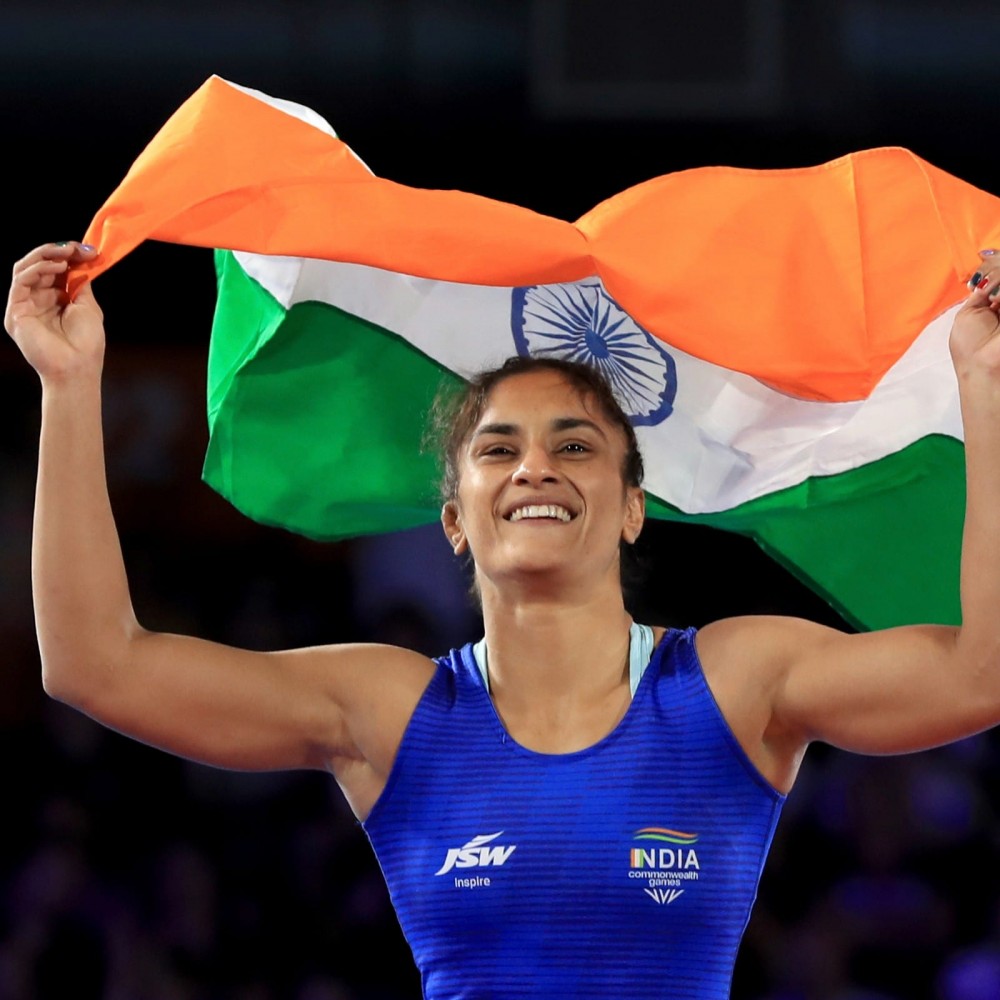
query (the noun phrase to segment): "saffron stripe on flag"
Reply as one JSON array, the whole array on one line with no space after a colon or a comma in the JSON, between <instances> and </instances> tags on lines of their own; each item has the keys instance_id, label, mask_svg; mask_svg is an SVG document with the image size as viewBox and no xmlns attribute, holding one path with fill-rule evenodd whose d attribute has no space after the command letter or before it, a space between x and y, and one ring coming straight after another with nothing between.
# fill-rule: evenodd
<instances>
[{"instance_id":1,"label":"saffron stripe on flag","mask_svg":"<svg viewBox=\"0 0 1000 1000\"><path fill-rule=\"evenodd\" d=\"M512 286L574 281L599 275L610 295L652 335L692 355L730 367L804 399L833 400L864 399L918 332L962 295L965 269L979 248L1000 242L1000 199L949 175L900 147L863 150L817 166L781 170L705 167L663 175L611 196L574 223L466 192L411 188L374 175L315 113L213 76L170 117L96 215L84 238L100 248L100 257L71 274L72 285L109 267L144 239L358 263L431 279Z\"/></svg>"}]
</instances>

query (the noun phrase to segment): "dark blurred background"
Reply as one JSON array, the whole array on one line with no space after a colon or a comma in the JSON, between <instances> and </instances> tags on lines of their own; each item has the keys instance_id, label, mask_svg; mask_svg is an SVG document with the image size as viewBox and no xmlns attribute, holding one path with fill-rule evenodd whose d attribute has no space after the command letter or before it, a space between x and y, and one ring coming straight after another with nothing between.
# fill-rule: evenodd
<instances>
[{"instance_id":1,"label":"dark blurred background","mask_svg":"<svg viewBox=\"0 0 1000 1000\"><path fill-rule=\"evenodd\" d=\"M0 87L6 199L2 247L9 264L39 242L77 237L162 122L211 74L307 105L326 118L376 174L416 186L463 189L571 220L629 185L666 172L713 164L766 168L812 165L867 146L900 145L972 183L998 194L995 96L1000 88L1000 10L966 0L715 0L711 5L643 0L316 0L77 4L7 0L0 11ZM38 423L38 382L9 342L0 349L0 644L6 651L0 711L4 774L0 868L0 1000L217 1000L400 1000L419 996L419 985L367 843L329 778L314 774L235 775L176 760L106 730L45 698L40 689L29 587L29 538ZM211 252L146 243L97 282L109 332L106 418L109 476L139 616L144 624L258 648L365 639L400 643L433 654L478 636L479 619L465 598L465 581L434 529L323 546L248 522L199 481L205 443L204 371L214 292ZM989 733L940 750L908 757L865 759L816 746L789 801L738 964L733 1000L999 1000L998 741ZM697 625L728 614L778 612L849 627L746 539L706 529L652 523L641 541L649 581L635 601L636 616L664 624Z\"/></svg>"}]
</instances>

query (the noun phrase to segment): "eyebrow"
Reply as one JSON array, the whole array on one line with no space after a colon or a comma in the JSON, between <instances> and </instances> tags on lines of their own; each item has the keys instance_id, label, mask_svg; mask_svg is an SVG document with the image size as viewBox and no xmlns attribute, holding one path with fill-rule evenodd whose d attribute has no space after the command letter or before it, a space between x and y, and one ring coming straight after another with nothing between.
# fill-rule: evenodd
<instances>
[{"instance_id":1,"label":"eyebrow","mask_svg":"<svg viewBox=\"0 0 1000 1000\"><path fill-rule=\"evenodd\" d=\"M580 428L585 428L593 430L603 438L607 437L603 429L595 422L589 419L573 417L561 417L552 420L550 426L553 431L558 432ZM519 425L508 423L502 423L497 422L482 425L474 431L473 438L477 438L484 435L514 436L520 430Z\"/></svg>"}]
</instances>

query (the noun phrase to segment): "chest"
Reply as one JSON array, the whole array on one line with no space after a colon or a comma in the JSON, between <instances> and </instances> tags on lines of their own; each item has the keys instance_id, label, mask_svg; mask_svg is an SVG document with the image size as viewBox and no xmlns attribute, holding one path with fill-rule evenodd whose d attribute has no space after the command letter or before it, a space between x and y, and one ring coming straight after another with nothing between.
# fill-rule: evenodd
<instances>
[{"instance_id":1,"label":"chest","mask_svg":"<svg viewBox=\"0 0 1000 1000\"><path fill-rule=\"evenodd\" d=\"M513 709L499 697L494 701L497 715L505 733L517 746L541 755L559 755L576 754L599 744L615 731L630 707L631 697L627 683L623 683L618 689L601 699L584 705L562 706L547 706L536 704Z\"/></svg>"},{"instance_id":2,"label":"chest","mask_svg":"<svg viewBox=\"0 0 1000 1000\"><path fill-rule=\"evenodd\" d=\"M576 753L540 754L514 740L480 687L442 669L412 718L384 793L365 825L429 996L646 996L649 962L663 969L691 960L715 970L712 978L699 977L690 997L725 997L732 965L780 807L780 800L756 776L724 723L700 675L659 674L645 679L623 720L604 739ZM663 996L660 983L649 995Z\"/></svg>"},{"instance_id":3,"label":"chest","mask_svg":"<svg viewBox=\"0 0 1000 1000\"><path fill-rule=\"evenodd\" d=\"M504 728L481 720L475 731L438 724L431 739L404 741L397 770L384 798L366 826L404 925L434 936L501 921L509 928L546 912L555 921L568 900L589 926L617 938L624 927L638 926L651 917L663 923L709 920L721 900L740 899L748 910L777 815L777 802L752 776L719 728L700 733L651 713L647 724L621 727L605 741L577 754L549 755L532 752L512 740Z\"/></svg>"}]
</instances>

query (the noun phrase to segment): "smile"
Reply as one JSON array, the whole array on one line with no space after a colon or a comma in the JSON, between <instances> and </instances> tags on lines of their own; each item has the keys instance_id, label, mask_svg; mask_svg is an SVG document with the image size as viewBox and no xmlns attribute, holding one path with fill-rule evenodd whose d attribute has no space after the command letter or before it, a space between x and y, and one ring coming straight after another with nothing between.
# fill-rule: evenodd
<instances>
[{"instance_id":1,"label":"smile","mask_svg":"<svg viewBox=\"0 0 1000 1000\"><path fill-rule=\"evenodd\" d=\"M506 516L508 521L515 522L527 519L554 519L566 523L572 520L572 514L564 507L553 504L527 505L516 509Z\"/></svg>"}]
</instances>

